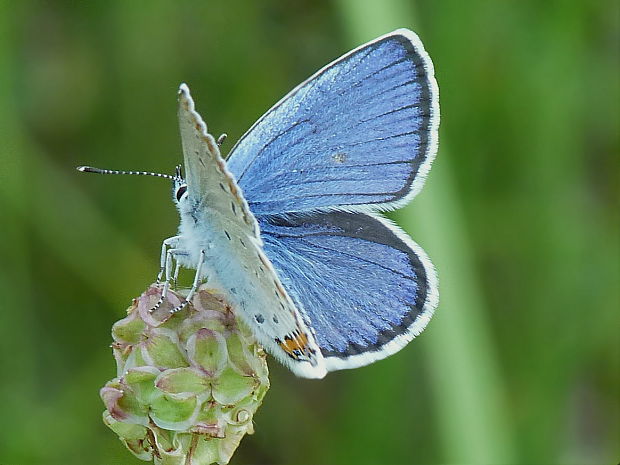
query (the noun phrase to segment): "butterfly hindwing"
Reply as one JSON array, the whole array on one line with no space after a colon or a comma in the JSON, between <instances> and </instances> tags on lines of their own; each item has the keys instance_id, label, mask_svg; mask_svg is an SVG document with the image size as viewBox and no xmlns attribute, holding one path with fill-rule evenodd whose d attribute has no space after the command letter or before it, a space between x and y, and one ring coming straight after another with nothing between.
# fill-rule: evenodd
<instances>
[{"instance_id":1,"label":"butterfly hindwing","mask_svg":"<svg viewBox=\"0 0 620 465\"><path fill-rule=\"evenodd\" d=\"M365 211L394 208L404 202L420 190L436 151L439 114L438 107L438 93L431 61L417 36L409 30L398 30L355 49L322 69L291 92L265 114L242 138L233 148L228 159L228 166L242 188L255 216L334 209Z\"/></svg>"},{"instance_id":2,"label":"butterfly hindwing","mask_svg":"<svg viewBox=\"0 0 620 465\"><path fill-rule=\"evenodd\" d=\"M293 215L259 219L264 241L265 251L298 308L305 313L316 334L328 371L365 365L394 353L422 331L432 315L438 300L436 275L433 267L425 253L399 229L384 218L360 213L337 212L319 213L307 215Z\"/></svg>"}]
</instances>

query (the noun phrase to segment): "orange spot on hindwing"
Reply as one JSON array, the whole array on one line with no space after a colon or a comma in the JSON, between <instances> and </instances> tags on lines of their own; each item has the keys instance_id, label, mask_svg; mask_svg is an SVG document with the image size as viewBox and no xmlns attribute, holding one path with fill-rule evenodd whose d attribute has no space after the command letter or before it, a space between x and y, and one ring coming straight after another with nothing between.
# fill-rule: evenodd
<instances>
[{"instance_id":1,"label":"orange spot on hindwing","mask_svg":"<svg viewBox=\"0 0 620 465\"><path fill-rule=\"evenodd\" d=\"M306 333L298 333L291 335L286 335L283 341L277 338L275 340L282 349L293 359L298 360L305 356L305 357L309 357L314 351L309 348L309 341Z\"/></svg>"}]
</instances>

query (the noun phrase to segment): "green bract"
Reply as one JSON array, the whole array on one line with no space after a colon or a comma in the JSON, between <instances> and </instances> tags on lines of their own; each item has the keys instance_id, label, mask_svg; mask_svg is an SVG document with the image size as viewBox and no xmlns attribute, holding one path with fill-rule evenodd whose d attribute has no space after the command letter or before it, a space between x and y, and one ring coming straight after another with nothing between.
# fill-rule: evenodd
<instances>
[{"instance_id":1,"label":"green bract","mask_svg":"<svg viewBox=\"0 0 620 465\"><path fill-rule=\"evenodd\" d=\"M117 365L117 377L108 382L101 390L100 395L105 404L104 421L119 437L131 452L140 459L162 465L228 463L243 436L253 432L252 419L269 387L268 374L265 354L248 329L235 315L233 309L224 298L203 286L195 295L190 306L172 316L169 310L182 302L182 297L171 290L160 308L151 314L149 310L160 299L161 287L153 286L131 304L127 317L114 324L112 331L114 341L112 346Z\"/></svg>"}]
</instances>

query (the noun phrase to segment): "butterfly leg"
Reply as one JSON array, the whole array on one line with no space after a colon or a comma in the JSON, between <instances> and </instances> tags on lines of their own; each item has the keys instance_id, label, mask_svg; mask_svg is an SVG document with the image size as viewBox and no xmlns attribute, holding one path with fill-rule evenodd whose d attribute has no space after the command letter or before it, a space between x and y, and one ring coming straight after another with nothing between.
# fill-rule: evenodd
<instances>
[{"instance_id":1,"label":"butterfly leg","mask_svg":"<svg viewBox=\"0 0 620 465\"><path fill-rule=\"evenodd\" d=\"M164 286L160 297L158 301L149 311L151 313L158 309L164 301L167 295L171 279L171 264L174 259L175 254L181 252L177 249L171 248L166 250L165 249L165 253L162 266L162 272L160 272L160 276L165 270L165 275ZM158 284L160 281L162 277L158 277ZM169 239L175 239L174 237ZM178 260L177 263L178 266Z\"/></svg>"},{"instance_id":2,"label":"butterfly leg","mask_svg":"<svg viewBox=\"0 0 620 465\"><path fill-rule=\"evenodd\" d=\"M177 260L176 259L174 271L172 278L173 288L175 289L177 288L178 278L180 267L181 266L179 261Z\"/></svg>"},{"instance_id":3,"label":"butterfly leg","mask_svg":"<svg viewBox=\"0 0 620 465\"><path fill-rule=\"evenodd\" d=\"M196 272L193 284L186 298L183 303L174 308L169 311L173 314L180 311L188 305L197 289L200 283L201 277L201 272L203 264L205 260L205 251L201 249L199 261L196 268Z\"/></svg>"},{"instance_id":4,"label":"butterfly leg","mask_svg":"<svg viewBox=\"0 0 620 465\"><path fill-rule=\"evenodd\" d=\"M160 283L164 273L166 264L168 247L174 247L178 244L179 236L174 236L163 240L162 245L160 260L160 270L157 279L157 284Z\"/></svg>"},{"instance_id":5,"label":"butterfly leg","mask_svg":"<svg viewBox=\"0 0 620 465\"><path fill-rule=\"evenodd\" d=\"M166 281L170 281L172 289L176 289L178 284L178 277L180 269L182 265L182 261L179 260L179 257L187 257L189 254L183 249L172 248L168 250L168 258L166 262ZM175 271L171 272L172 267L171 264L174 260L174 270Z\"/></svg>"}]
</instances>

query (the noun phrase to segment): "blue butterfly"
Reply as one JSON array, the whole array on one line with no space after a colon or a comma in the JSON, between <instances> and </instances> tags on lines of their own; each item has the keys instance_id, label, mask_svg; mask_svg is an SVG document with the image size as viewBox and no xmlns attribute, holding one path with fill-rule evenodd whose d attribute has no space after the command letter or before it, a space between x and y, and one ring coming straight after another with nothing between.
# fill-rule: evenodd
<instances>
[{"instance_id":1,"label":"blue butterfly","mask_svg":"<svg viewBox=\"0 0 620 465\"><path fill-rule=\"evenodd\" d=\"M186 175L159 175L174 180L173 198L181 217L178 235L165 240L162 246L163 301L171 276L169 262L174 259L178 265L197 270L188 302L203 278L226 294L264 347L300 377L321 378L329 371L363 366L397 352L424 329L439 301L435 269L422 249L379 212L401 207L420 191L437 150L439 116L438 91L431 61L418 37L410 30L400 29L362 45L318 71L277 103L248 130L232 149L226 162L221 156L218 142L209 134L184 83L179 90L179 120ZM80 166L81 171L122 173Z\"/></svg>"}]
</instances>

